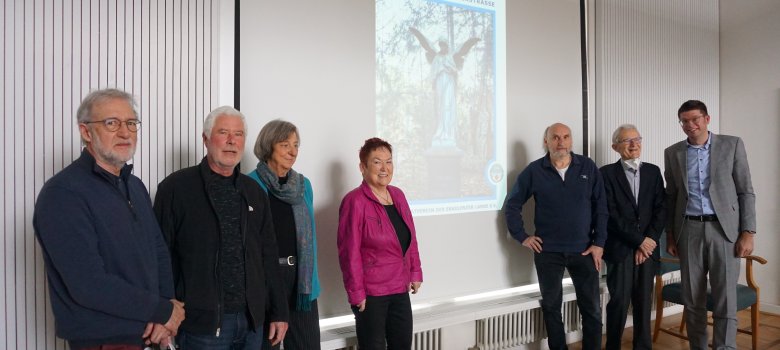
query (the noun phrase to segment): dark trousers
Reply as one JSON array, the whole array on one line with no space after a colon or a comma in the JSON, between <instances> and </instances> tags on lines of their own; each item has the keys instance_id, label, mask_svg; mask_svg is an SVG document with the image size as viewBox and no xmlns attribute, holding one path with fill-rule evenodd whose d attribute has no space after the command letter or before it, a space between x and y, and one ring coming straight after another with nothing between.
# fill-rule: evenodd
<instances>
[{"instance_id":1,"label":"dark trousers","mask_svg":"<svg viewBox=\"0 0 780 350\"><path fill-rule=\"evenodd\" d=\"M610 298L606 308L607 315L607 327L606 350L620 350L622 337L626 322L629 305L633 305L633 350L639 350L652 349L651 326L651 309L653 289L653 281L656 263L653 259L647 259L642 265L634 265L634 255L630 254L623 261L615 263L607 262L607 285L609 290Z\"/></svg>"},{"instance_id":2,"label":"dark trousers","mask_svg":"<svg viewBox=\"0 0 780 350\"><path fill-rule=\"evenodd\" d=\"M272 347L266 336L264 340L262 349L272 349L276 350L280 349L282 343L285 350L309 350L320 349L320 335L318 305L316 299L311 306L311 310L307 311L302 311L296 310L297 298L297 265L280 265L280 274L287 294L290 317L288 325L288 329L283 342Z\"/></svg>"},{"instance_id":3,"label":"dark trousers","mask_svg":"<svg viewBox=\"0 0 780 350\"><path fill-rule=\"evenodd\" d=\"M582 350L599 350L601 346L601 333L602 325L600 312L599 274L590 255L583 256L579 253L542 252L534 255L534 259L542 298L541 303L545 324L548 336L548 345L551 350L567 349L561 310L562 306L562 281L564 269L568 270L575 288L577 304L582 318Z\"/></svg>"},{"instance_id":4,"label":"dark trousers","mask_svg":"<svg viewBox=\"0 0 780 350\"><path fill-rule=\"evenodd\" d=\"M223 314L219 336L212 334L197 334L179 330L177 337L177 343L181 349L188 350L255 350L260 348L262 343L263 335L262 329L253 330L246 313Z\"/></svg>"},{"instance_id":5,"label":"dark trousers","mask_svg":"<svg viewBox=\"0 0 780 350\"><path fill-rule=\"evenodd\" d=\"M356 306L352 306L352 310L355 315L357 336L360 350L369 350L385 349L394 350L410 350L412 345L413 319L410 300L408 293L402 293L384 296L367 296L365 309L361 313Z\"/></svg>"}]
</instances>

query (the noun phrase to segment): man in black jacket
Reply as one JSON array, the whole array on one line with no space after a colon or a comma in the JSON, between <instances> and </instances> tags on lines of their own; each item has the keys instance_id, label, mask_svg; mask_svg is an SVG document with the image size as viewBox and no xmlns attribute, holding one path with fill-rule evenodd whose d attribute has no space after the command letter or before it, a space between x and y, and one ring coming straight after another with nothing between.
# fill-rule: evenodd
<instances>
[{"instance_id":1,"label":"man in black jacket","mask_svg":"<svg viewBox=\"0 0 780 350\"><path fill-rule=\"evenodd\" d=\"M270 318L270 327L267 337L275 344L283 339L287 329L288 311L280 280L277 249L268 198L254 180L240 173L237 167L244 150L246 127L244 116L232 107L224 106L213 110L204 121L203 141L208 153L199 165L177 171L160 182L155 200L154 209L171 253L176 296L185 303L188 318L182 323L177 341L183 349L259 349L263 335L263 325L266 312Z\"/></svg>"},{"instance_id":2,"label":"man in black jacket","mask_svg":"<svg viewBox=\"0 0 780 350\"><path fill-rule=\"evenodd\" d=\"M653 278L655 271L655 263L659 256L657 244L665 223L665 194L660 169L655 165L640 161L642 142L642 138L634 125L626 124L617 128L612 137L612 147L622 158L616 162L605 166L600 169L603 178L609 210L608 233L604 251L604 258L607 263L607 283L610 295L610 299L607 305L607 326L606 349L620 349L622 336L626 321L629 304L633 304L633 320L634 330L633 349L652 349L652 343L650 335L650 310L652 302Z\"/></svg>"}]
</instances>

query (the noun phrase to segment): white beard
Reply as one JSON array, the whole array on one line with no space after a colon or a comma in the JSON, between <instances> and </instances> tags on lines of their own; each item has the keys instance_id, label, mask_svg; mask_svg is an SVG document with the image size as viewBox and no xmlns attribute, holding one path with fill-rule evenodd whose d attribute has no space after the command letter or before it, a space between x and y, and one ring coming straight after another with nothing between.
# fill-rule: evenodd
<instances>
[{"instance_id":1,"label":"white beard","mask_svg":"<svg viewBox=\"0 0 780 350\"><path fill-rule=\"evenodd\" d=\"M95 152L101 159L103 161L118 168L120 168L133 157L136 148L136 144L133 144L132 148L130 148L128 154L124 156L112 151L111 148L108 148L103 145L98 136L90 131L92 138L93 145L93 149Z\"/></svg>"}]
</instances>

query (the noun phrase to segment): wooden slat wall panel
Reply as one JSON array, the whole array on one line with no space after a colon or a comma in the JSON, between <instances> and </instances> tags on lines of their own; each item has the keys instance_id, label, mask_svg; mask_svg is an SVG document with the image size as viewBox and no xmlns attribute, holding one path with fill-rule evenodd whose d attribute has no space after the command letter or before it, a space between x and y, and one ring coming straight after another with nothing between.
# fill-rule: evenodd
<instances>
[{"instance_id":1,"label":"wooden slat wall panel","mask_svg":"<svg viewBox=\"0 0 780 350\"><path fill-rule=\"evenodd\" d=\"M717 1L703 0L661 0L655 1L633 0L595 0L596 92L595 159L599 165L613 162L620 157L611 149L611 136L616 127L625 123L636 124L644 138L643 159L663 167L663 150L668 146L685 138L676 120L676 111L686 99L699 99L707 103L710 114L715 116L709 128L717 133L719 102L719 13Z\"/></svg>"},{"instance_id":2,"label":"wooden slat wall panel","mask_svg":"<svg viewBox=\"0 0 780 350\"><path fill-rule=\"evenodd\" d=\"M204 156L200 134L204 115L216 106L218 97L217 76L219 0L3 0L0 6L0 33L3 49L0 59L0 110L3 114L0 180L3 190L0 205L2 224L0 284L0 349L66 349L66 343L55 337L41 250L34 237L32 218L35 199L44 182L79 156L81 147L75 121L75 111L84 95L95 89L109 87L122 89L135 94L142 123L134 164L134 173L141 178L153 194L159 181L172 171L195 164Z\"/></svg>"}]
</instances>

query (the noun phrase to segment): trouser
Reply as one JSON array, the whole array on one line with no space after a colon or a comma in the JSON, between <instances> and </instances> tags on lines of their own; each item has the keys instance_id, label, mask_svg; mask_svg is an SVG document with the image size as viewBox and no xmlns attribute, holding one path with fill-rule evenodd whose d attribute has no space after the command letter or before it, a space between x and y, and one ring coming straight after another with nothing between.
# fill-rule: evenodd
<instances>
[{"instance_id":1,"label":"trouser","mask_svg":"<svg viewBox=\"0 0 780 350\"><path fill-rule=\"evenodd\" d=\"M380 349L399 350L411 350L413 326L413 319L410 300L408 292L383 296L367 296L365 309L361 313L356 306L352 306L352 310L355 315L356 327L359 349L364 350L376 350Z\"/></svg>"},{"instance_id":2,"label":"trouser","mask_svg":"<svg viewBox=\"0 0 780 350\"><path fill-rule=\"evenodd\" d=\"M708 349L707 321L707 293L708 275L711 288L713 325L713 349L736 349L736 332L737 327L736 308L737 302L736 289L740 266L739 258L735 257L734 242L728 241L719 221L703 222L686 220L680 233L677 246L681 264L682 299L685 305L687 331L691 349L702 350Z\"/></svg>"},{"instance_id":3,"label":"trouser","mask_svg":"<svg viewBox=\"0 0 780 350\"><path fill-rule=\"evenodd\" d=\"M565 268L569 273L572 279L576 294L578 307L582 318L582 350L599 350L601 346L601 333L602 325L600 313L599 282L599 274L590 255L583 256L579 253L542 252L534 255L534 259L542 298L541 303L545 324L548 336L548 345L551 350L567 349L561 310L562 304L562 280Z\"/></svg>"},{"instance_id":4,"label":"trouser","mask_svg":"<svg viewBox=\"0 0 780 350\"><path fill-rule=\"evenodd\" d=\"M297 298L297 265L289 265L285 264L280 266L280 271L281 279L286 291L290 313L289 326L283 342L274 346L272 347L267 338L263 341L263 349L271 349L278 350L283 343L285 350L311 350L320 349L320 333L318 307L317 300L314 300L309 311L302 311L296 310Z\"/></svg>"},{"instance_id":5,"label":"trouser","mask_svg":"<svg viewBox=\"0 0 780 350\"><path fill-rule=\"evenodd\" d=\"M190 350L255 350L260 349L262 342L263 334L262 327L256 331L252 329L246 313L223 314L219 337L214 334L200 334L192 333L180 330L177 336L177 343L181 349Z\"/></svg>"},{"instance_id":6,"label":"trouser","mask_svg":"<svg viewBox=\"0 0 780 350\"><path fill-rule=\"evenodd\" d=\"M651 309L653 289L653 280L657 263L651 258L640 265L634 265L634 253L627 256L624 260L616 263L607 262L607 282L610 298L606 308L607 327L606 350L621 350L621 341L626 322L629 305L633 305L633 350L639 350L652 349L651 326Z\"/></svg>"}]
</instances>

